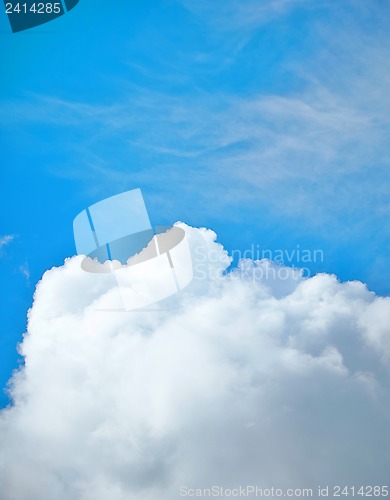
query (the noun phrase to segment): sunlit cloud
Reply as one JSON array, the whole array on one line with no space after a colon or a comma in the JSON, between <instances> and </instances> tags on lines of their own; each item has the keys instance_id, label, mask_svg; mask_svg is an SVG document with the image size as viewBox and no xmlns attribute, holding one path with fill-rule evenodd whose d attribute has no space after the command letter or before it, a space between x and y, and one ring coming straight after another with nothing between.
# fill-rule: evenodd
<instances>
[{"instance_id":1,"label":"sunlit cloud","mask_svg":"<svg viewBox=\"0 0 390 500\"><path fill-rule=\"evenodd\" d=\"M340 283L335 276L323 274L305 280L288 272L268 282L259 271L269 268L270 263L245 261L232 273L222 274L230 260L212 231L198 230L181 224L187 233L194 256L195 281L186 291L170 299L160 311L138 312L107 312L117 291L103 277L81 270L82 255L67 260L64 266L47 271L37 288L26 334L20 349L26 364L14 375L10 388L14 404L1 413L0 426L1 449L0 476L4 497L20 500L40 499L81 500L180 499L180 488L235 487L242 485L285 488L305 487L317 489L319 484L385 484L388 478L388 420L390 416L389 374L389 298L378 297L359 282Z\"/></svg>"}]
</instances>

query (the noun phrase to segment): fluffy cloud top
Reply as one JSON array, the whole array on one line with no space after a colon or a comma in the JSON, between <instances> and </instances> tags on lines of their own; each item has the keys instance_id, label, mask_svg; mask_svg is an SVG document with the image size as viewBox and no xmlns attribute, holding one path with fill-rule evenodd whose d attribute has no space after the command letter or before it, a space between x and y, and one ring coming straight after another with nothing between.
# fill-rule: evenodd
<instances>
[{"instance_id":1,"label":"fluffy cloud top","mask_svg":"<svg viewBox=\"0 0 390 500\"><path fill-rule=\"evenodd\" d=\"M305 280L287 268L283 278L267 279L265 270L275 268L271 262L242 261L236 271L220 274L231 263L225 251L215 240L215 232L185 227L195 259L195 279L186 291L166 301L160 310L128 312L109 310L118 291L108 277L82 271L80 256L66 260L64 266L47 271L37 288L28 319L28 330L20 347L26 365L14 375L11 385L13 405L1 413L0 495L3 500L139 500L180 498L180 486L203 488L219 485L226 488L254 484L264 487L293 488L314 487L314 497L319 485L375 485L388 483L390 466L390 412L389 377L390 355L390 298L378 297L359 282L340 283L335 276L322 274Z\"/></svg>"}]
</instances>

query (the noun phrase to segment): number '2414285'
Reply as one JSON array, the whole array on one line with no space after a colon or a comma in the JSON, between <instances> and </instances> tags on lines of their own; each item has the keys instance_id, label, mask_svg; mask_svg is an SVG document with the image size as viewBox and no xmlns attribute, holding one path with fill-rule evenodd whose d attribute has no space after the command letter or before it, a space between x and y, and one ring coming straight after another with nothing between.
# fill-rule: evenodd
<instances>
[{"instance_id":1,"label":"number '2414285'","mask_svg":"<svg viewBox=\"0 0 390 500\"><path fill-rule=\"evenodd\" d=\"M24 14L30 13L35 14L57 14L61 13L61 2L47 3L34 3L31 5L27 5L27 3L23 3L19 2L15 3L8 2L10 3L6 3L6 13L9 14L17 13Z\"/></svg>"}]
</instances>

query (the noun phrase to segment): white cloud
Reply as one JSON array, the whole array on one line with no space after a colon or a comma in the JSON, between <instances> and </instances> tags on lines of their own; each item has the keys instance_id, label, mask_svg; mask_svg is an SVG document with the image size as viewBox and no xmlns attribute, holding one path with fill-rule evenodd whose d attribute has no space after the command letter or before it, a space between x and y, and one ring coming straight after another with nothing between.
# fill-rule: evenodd
<instances>
[{"instance_id":1,"label":"white cloud","mask_svg":"<svg viewBox=\"0 0 390 500\"><path fill-rule=\"evenodd\" d=\"M348 231L359 234L377 220L386 233L390 207L388 193L390 185L388 144L390 103L388 89L390 48L388 35L389 11L376 1L332 2L328 0L315 2L293 0L208 2L202 0L183 3L199 17L208 41L201 54L178 47L176 57L170 58L164 72L159 65L154 77L158 79L161 73L174 79L183 77L183 59L190 61L194 72L188 75L192 85L183 84L183 92L167 91L165 84L142 88L125 81L122 95L103 104L69 101L53 96L34 96L30 101L5 103L0 114L9 125L11 116L15 126L31 121L79 129L86 141L64 145L79 159L55 174L85 178L89 189L104 191L100 180L103 175L118 192L135 182L151 188L152 203L161 196L168 211L177 201L177 186L180 186L180 206L188 217L195 212L199 218L213 211L217 217L236 217L238 205L251 211L266 209L270 216L288 217L325 232L331 239L330 224L339 238L348 219ZM284 28L275 25L275 33L280 33L281 42L273 47L271 38L269 51L277 58L275 64L261 59L264 53L261 36L263 23L293 9L302 9L302 20L289 20L288 25L295 34L286 40ZM241 85L229 85L230 76L242 71L247 81ZM139 158L139 167L127 166L130 155ZM256 61L257 72L245 69L248 61ZM211 83L194 91L193 81ZM240 34L229 32L234 23ZM210 27L215 21L221 29Z\"/></svg>"},{"instance_id":2,"label":"white cloud","mask_svg":"<svg viewBox=\"0 0 390 500\"><path fill-rule=\"evenodd\" d=\"M30 269L27 261L24 264L19 267L20 274L21 273L24 277L25 279L27 284L29 284L30 276Z\"/></svg>"},{"instance_id":3,"label":"white cloud","mask_svg":"<svg viewBox=\"0 0 390 500\"><path fill-rule=\"evenodd\" d=\"M248 0L243 2L239 0L231 0L227 1L217 0L210 2L206 0L179 0L180 3L187 8L190 12L216 27L224 31L233 31L253 29L258 27L274 19L287 14L293 9L302 5L310 6L309 0L268 0L264 1Z\"/></svg>"},{"instance_id":4,"label":"white cloud","mask_svg":"<svg viewBox=\"0 0 390 500\"><path fill-rule=\"evenodd\" d=\"M5 236L0 236L0 249L1 249L9 244L13 241L14 237L14 235L3 235Z\"/></svg>"},{"instance_id":5,"label":"white cloud","mask_svg":"<svg viewBox=\"0 0 390 500\"><path fill-rule=\"evenodd\" d=\"M279 487L316 487L320 484L379 484L388 482L390 437L387 430L390 414L389 380L390 342L389 320L390 298L379 298L359 282L340 283L335 276L322 274L304 281L290 271L287 282L265 281L256 270L272 266L271 262L245 262L232 274L215 278L229 263L226 253L214 240L214 232L185 227L197 262L194 268L197 278L211 276L215 279L197 279L187 291L165 303L168 307L161 311L130 313L96 311L103 303L110 307L115 290L100 276L80 270L81 256L68 259L62 267L47 271L36 289L34 304L29 313L28 331L20 348L25 360L25 368L16 373L12 382L13 406L1 413L0 482L4 499L25 500L117 500L178 499L180 486L203 487L255 484Z\"/></svg>"}]
</instances>

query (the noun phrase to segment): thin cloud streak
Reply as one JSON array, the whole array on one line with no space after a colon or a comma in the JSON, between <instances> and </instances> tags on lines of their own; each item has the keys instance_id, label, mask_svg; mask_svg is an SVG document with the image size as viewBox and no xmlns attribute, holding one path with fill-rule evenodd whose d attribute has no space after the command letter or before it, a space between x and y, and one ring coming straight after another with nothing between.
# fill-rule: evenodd
<instances>
[{"instance_id":1,"label":"thin cloud streak","mask_svg":"<svg viewBox=\"0 0 390 500\"><path fill-rule=\"evenodd\" d=\"M252 30L276 18L286 15L295 8L301 6L310 7L310 0L275 0L263 1L251 0L243 2L239 0L233 0L226 2L219 0L212 2L205 0L179 0L179 2L192 14L211 24L215 27L223 31Z\"/></svg>"},{"instance_id":2,"label":"thin cloud streak","mask_svg":"<svg viewBox=\"0 0 390 500\"><path fill-rule=\"evenodd\" d=\"M66 169L68 175L88 178L92 182L96 171L103 175L118 189L132 181L148 185L168 198L179 183L192 204L195 191L212 208L221 208L221 193L230 192L232 199L224 197L226 205L248 204L252 206L265 206L273 213L301 218L310 224L338 223L341 213L346 217L364 218L389 214L390 206L387 194L390 187L389 154L388 146L390 102L387 90L390 74L387 63L390 56L390 44L384 34L384 20L378 15L382 12L376 5L357 2L349 17L342 18L342 7L334 7L333 15L340 19L336 26L318 22L315 26L316 42L321 49L304 62L289 60L282 64L288 69L295 84L289 92L276 94L260 90L249 93L198 90L180 95L127 85L121 100L98 105L85 102L72 102L53 96L37 96L29 103L15 102L3 111L9 120L11 108L15 122L40 122L81 131L85 136L82 147L79 140L66 144L83 168ZM377 22L378 28L374 36L368 34L359 17L362 11ZM268 9L280 12L302 2L268 2ZM206 9L205 2L191 3L194 9ZM229 2L226 9L237 9L238 2ZM137 158L137 167L129 166L129 158ZM185 185L190 172L192 180L191 189ZM250 2L245 6L250 10L255 4Z\"/></svg>"},{"instance_id":3,"label":"thin cloud streak","mask_svg":"<svg viewBox=\"0 0 390 500\"><path fill-rule=\"evenodd\" d=\"M5 235L0 237L0 249L1 249L6 246L10 244L14 239L14 235Z\"/></svg>"}]
</instances>

